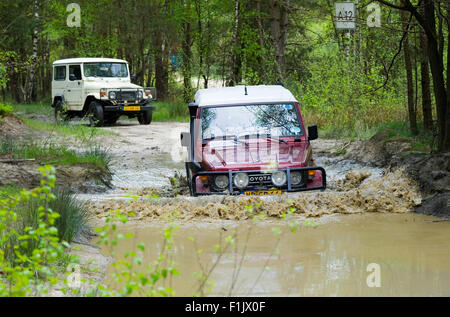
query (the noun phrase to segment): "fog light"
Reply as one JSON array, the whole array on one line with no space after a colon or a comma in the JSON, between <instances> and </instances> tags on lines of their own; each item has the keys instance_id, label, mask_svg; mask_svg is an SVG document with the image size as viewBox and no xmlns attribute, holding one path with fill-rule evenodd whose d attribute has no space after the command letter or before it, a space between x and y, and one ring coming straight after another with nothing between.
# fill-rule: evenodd
<instances>
[{"instance_id":1,"label":"fog light","mask_svg":"<svg viewBox=\"0 0 450 317\"><path fill-rule=\"evenodd\" d=\"M272 173L272 183L276 186L280 187L284 185L286 183L287 177L285 172L281 171L277 171L277 172Z\"/></svg>"},{"instance_id":2,"label":"fog light","mask_svg":"<svg viewBox=\"0 0 450 317\"><path fill-rule=\"evenodd\" d=\"M299 185L302 181L302 174L299 172L295 171L290 173L290 178L291 184L295 186L295 185Z\"/></svg>"},{"instance_id":3,"label":"fog light","mask_svg":"<svg viewBox=\"0 0 450 317\"><path fill-rule=\"evenodd\" d=\"M228 176L224 175L219 175L215 177L215 181L214 182L216 187L220 189L224 189L229 185L229 181Z\"/></svg>"},{"instance_id":4,"label":"fog light","mask_svg":"<svg viewBox=\"0 0 450 317\"><path fill-rule=\"evenodd\" d=\"M249 178L247 174L245 173L238 173L234 176L234 180L233 181L235 186L239 188L243 188L247 187L249 182Z\"/></svg>"}]
</instances>

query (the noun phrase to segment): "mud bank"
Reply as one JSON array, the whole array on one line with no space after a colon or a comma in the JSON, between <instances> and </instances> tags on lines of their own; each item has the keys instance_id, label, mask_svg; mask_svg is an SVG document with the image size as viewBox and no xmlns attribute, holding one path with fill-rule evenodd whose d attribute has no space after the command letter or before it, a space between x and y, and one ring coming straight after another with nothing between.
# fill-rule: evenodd
<instances>
[{"instance_id":1,"label":"mud bank","mask_svg":"<svg viewBox=\"0 0 450 317\"><path fill-rule=\"evenodd\" d=\"M77 165L68 165L56 166L56 185L60 187L68 186L73 190L80 192L84 192L103 191L110 186L111 180L111 176L110 172L90 164L79 164ZM4 163L0 162L0 186L9 185L15 185L29 189L39 186L42 176L38 169L41 165L37 162L31 161L13 161L10 163Z\"/></svg>"},{"instance_id":2,"label":"mud bank","mask_svg":"<svg viewBox=\"0 0 450 317\"><path fill-rule=\"evenodd\" d=\"M423 203L420 207L414 208L413 211L427 215L431 215L443 218L450 218L449 198L450 194L450 153L426 153L413 151L410 143L406 140L390 140L387 138L388 130L377 133L372 138L357 140L352 142L338 141L334 143L325 141L318 142L316 151L323 154L333 156L337 156L343 159L351 160L372 166L384 167L388 170L403 169L409 177L417 183L420 192L424 198Z\"/></svg>"},{"instance_id":3,"label":"mud bank","mask_svg":"<svg viewBox=\"0 0 450 317\"><path fill-rule=\"evenodd\" d=\"M370 212L393 213L405 213L421 203L421 197L413 181L408 178L402 170L397 170L377 179L364 181L368 174L351 172L344 180L337 184L339 190L327 192L313 192L296 195L268 196L261 198L251 198L226 196L200 197L193 199L186 197L167 199L157 199L142 197L137 200L112 200L89 202L88 207L100 221L109 215L111 210L120 209L129 215L136 214L130 219L142 221L157 219L176 213L179 219L189 220L196 219L216 219L237 220L248 219L255 214L264 214L270 217L280 218L285 213L293 207L295 214L307 217L316 217L327 214L350 214Z\"/></svg>"}]
</instances>

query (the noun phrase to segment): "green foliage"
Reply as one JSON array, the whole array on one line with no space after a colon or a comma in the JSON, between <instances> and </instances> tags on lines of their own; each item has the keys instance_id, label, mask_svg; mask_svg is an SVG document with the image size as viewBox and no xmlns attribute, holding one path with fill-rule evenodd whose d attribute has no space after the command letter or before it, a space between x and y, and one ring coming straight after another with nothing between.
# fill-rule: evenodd
<instances>
[{"instance_id":1,"label":"green foliage","mask_svg":"<svg viewBox=\"0 0 450 317\"><path fill-rule=\"evenodd\" d=\"M153 112L153 121L160 121L164 122L169 121L188 122L189 120L188 108L187 104L181 101L170 102L172 103L162 102L156 102L152 104L155 106L155 110Z\"/></svg>"},{"instance_id":2,"label":"green foliage","mask_svg":"<svg viewBox=\"0 0 450 317\"><path fill-rule=\"evenodd\" d=\"M384 122L394 120L399 121L405 118L406 110L404 104L404 97L393 88L375 89L383 84L384 78L380 73L380 69L372 68L362 72L352 66L356 61L348 61L336 52L332 51L321 59L319 63L314 64L310 69L311 77L308 81L303 97L303 111L308 122L318 124L321 129L325 131L325 135L329 137L358 135Z\"/></svg>"},{"instance_id":3,"label":"green foliage","mask_svg":"<svg viewBox=\"0 0 450 317\"><path fill-rule=\"evenodd\" d=\"M16 211L24 224L28 223L32 224L37 222L37 215L35 211L38 210L39 205L44 205L45 208L48 208L58 213L59 215L54 224L58 231L58 236L61 241L71 242L76 238L80 239L83 235L89 237L91 233L88 223L90 216L84 203L76 199L69 189L65 188L61 189L57 188L54 191L54 199L44 202L40 201L36 198L32 198L26 202L18 205Z\"/></svg>"},{"instance_id":4,"label":"green foliage","mask_svg":"<svg viewBox=\"0 0 450 317\"><path fill-rule=\"evenodd\" d=\"M6 85L9 79L8 76L6 67L0 62L0 87L6 87Z\"/></svg>"},{"instance_id":5,"label":"green foliage","mask_svg":"<svg viewBox=\"0 0 450 317\"><path fill-rule=\"evenodd\" d=\"M68 244L58 239L58 231L55 224L60 215L48 207L45 203L56 199L52 192L55 182L54 168L50 166L39 168L44 178L40 186L30 191L22 190L19 194L0 200L0 296L27 296L45 294L59 281L57 274L59 270L58 266ZM34 221L30 223L23 220L16 211L18 205L28 203L32 198L39 202L33 212Z\"/></svg>"},{"instance_id":6,"label":"green foliage","mask_svg":"<svg viewBox=\"0 0 450 317\"><path fill-rule=\"evenodd\" d=\"M10 114L13 112L13 109L11 105L10 104L2 103L0 101L0 119L3 116Z\"/></svg>"}]
</instances>

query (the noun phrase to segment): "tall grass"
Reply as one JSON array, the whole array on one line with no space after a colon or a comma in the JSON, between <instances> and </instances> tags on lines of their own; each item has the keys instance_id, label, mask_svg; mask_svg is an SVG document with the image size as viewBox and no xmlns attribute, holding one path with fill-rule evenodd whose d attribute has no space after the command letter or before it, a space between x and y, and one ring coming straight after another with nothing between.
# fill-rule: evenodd
<instances>
[{"instance_id":1,"label":"tall grass","mask_svg":"<svg viewBox=\"0 0 450 317\"><path fill-rule=\"evenodd\" d=\"M9 225L14 227L19 236L26 236L29 229L34 230L38 230L40 220L38 214L42 212L39 207L51 208L52 212L56 212L60 215L56 220L54 225L58 231L58 237L60 241L65 241L69 243L75 240L80 240L85 237L88 238L94 233L89 225L90 215L84 203L78 200L70 193L69 189L54 189L54 199L43 201L38 197L31 197L27 200L22 201L14 208L18 221L13 222ZM31 256L34 249L38 247L40 241L31 239L27 240L25 244L20 241L13 241L17 238L11 238L10 244L4 245L2 249L9 263L15 263L16 259L15 247L19 248L21 253ZM5 194L16 195L21 190L15 187L7 186L0 188L0 199L5 198Z\"/></svg>"},{"instance_id":2,"label":"tall grass","mask_svg":"<svg viewBox=\"0 0 450 317\"><path fill-rule=\"evenodd\" d=\"M185 122L189 122L189 116L188 105L183 102L179 100L176 100L172 102L156 102L151 104L156 108L153 112L153 121L168 122L168 121Z\"/></svg>"},{"instance_id":3,"label":"tall grass","mask_svg":"<svg viewBox=\"0 0 450 317\"><path fill-rule=\"evenodd\" d=\"M86 150L82 151L76 151L62 145L51 144L27 143L22 143L14 142L11 140L2 140L0 143L0 155L4 155L9 156L15 159L37 159L41 164L63 165L86 164L92 164L102 169L109 170L109 166L112 158L108 150L105 149L98 146L92 146Z\"/></svg>"}]
</instances>

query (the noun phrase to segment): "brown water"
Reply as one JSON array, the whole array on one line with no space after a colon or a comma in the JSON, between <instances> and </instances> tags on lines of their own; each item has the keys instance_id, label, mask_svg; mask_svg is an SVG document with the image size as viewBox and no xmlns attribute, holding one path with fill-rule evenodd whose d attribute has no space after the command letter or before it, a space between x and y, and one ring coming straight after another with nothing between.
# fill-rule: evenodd
<instances>
[{"instance_id":1,"label":"brown water","mask_svg":"<svg viewBox=\"0 0 450 317\"><path fill-rule=\"evenodd\" d=\"M234 221L220 220L183 223L175 234L174 260L181 275L173 278L170 284L178 296L193 296L199 284L192 274L201 271L199 263L203 266L211 266L218 257L214 247L227 236L236 234L237 253L227 252L220 260L209 279L217 284L208 295L225 296L229 294L236 267L241 269L231 294L238 296L442 296L450 296L450 222L438 221L434 218L407 213L399 214L366 213L354 215L328 215L313 219L316 224L300 226L298 233L291 233L283 222L271 220L254 225L249 221ZM153 262L162 247L162 223L142 225L128 225L120 228L121 232L134 232L133 241L122 241L118 246L117 255L131 250L139 242L145 242L147 249L143 257L145 264ZM370 273L366 267L371 263L379 263L381 287L368 287L366 280ZM279 226L282 230L277 252L273 252L277 245L277 239L271 230ZM197 249L204 250L197 259ZM108 284L117 287L109 277ZM194 237L196 245L190 240L190 236ZM246 236L251 228L248 242ZM109 276L114 270L110 267ZM239 265L244 253L243 263Z\"/></svg>"}]
</instances>

